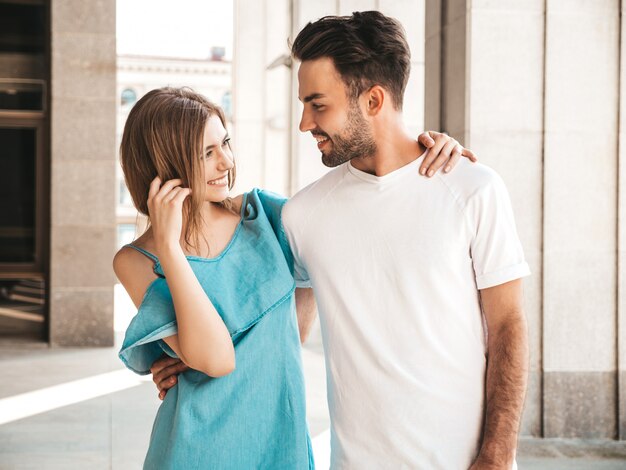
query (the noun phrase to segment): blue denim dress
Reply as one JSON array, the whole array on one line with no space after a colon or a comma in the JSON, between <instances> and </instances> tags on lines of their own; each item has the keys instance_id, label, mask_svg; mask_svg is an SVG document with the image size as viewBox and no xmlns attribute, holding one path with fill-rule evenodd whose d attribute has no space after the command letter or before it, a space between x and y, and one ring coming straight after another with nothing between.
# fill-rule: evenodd
<instances>
[{"instance_id":1,"label":"blue denim dress","mask_svg":"<svg viewBox=\"0 0 626 470\"><path fill-rule=\"evenodd\" d=\"M217 258L188 257L192 269L229 330L235 347L236 369L226 376L215 379L193 369L179 375L178 384L169 391L159 409L154 423L144 469L217 469L221 470L284 469L313 469L314 465L306 421L305 392L294 298L293 259L282 226L280 215L285 199L272 193L256 190L244 195L241 221L227 247ZM176 356L162 339L178 332L172 299L159 260L153 255L140 249L155 262L154 271L159 277L149 287L140 306L127 331L119 356L128 368L139 374L148 374L151 364L164 353Z\"/></svg>"}]
</instances>

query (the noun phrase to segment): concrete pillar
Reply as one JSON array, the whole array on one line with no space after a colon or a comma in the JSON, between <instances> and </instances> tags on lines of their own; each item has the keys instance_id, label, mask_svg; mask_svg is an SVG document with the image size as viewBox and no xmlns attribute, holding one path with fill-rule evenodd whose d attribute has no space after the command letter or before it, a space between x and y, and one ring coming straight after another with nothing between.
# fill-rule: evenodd
<instances>
[{"instance_id":1,"label":"concrete pillar","mask_svg":"<svg viewBox=\"0 0 626 470\"><path fill-rule=\"evenodd\" d=\"M460 138L503 177L511 194L519 233L534 276L525 282L526 310L530 326L531 374L522 430L525 435L550 437L613 438L617 435L616 369L617 235L617 144L619 33L619 1L549 0L504 1L482 0L435 0L427 2L426 126L439 127Z\"/></svg>"},{"instance_id":2,"label":"concrete pillar","mask_svg":"<svg viewBox=\"0 0 626 470\"><path fill-rule=\"evenodd\" d=\"M261 187L285 194L289 192L289 143L290 75L288 59L289 51L287 40L290 30L290 4L288 0L266 1L239 0L235 2L235 37L233 61L233 100L234 150L237 163L237 191L247 191L254 187Z\"/></svg>"},{"instance_id":3,"label":"concrete pillar","mask_svg":"<svg viewBox=\"0 0 626 470\"><path fill-rule=\"evenodd\" d=\"M618 68L619 52L619 0L586 1L548 0L546 11L545 124L544 255L544 431L546 437L612 438L616 436L616 265Z\"/></svg>"},{"instance_id":4,"label":"concrete pillar","mask_svg":"<svg viewBox=\"0 0 626 470\"><path fill-rule=\"evenodd\" d=\"M113 342L113 288L115 281L111 266L115 245L115 173L116 77L115 0L84 3L78 0L52 0L51 5L51 202L50 343L59 346L111 346Z\"/></svg>"},{"instance_id":5,"label":"concrete pillar","mask_svg":"<svg viewBox=\"0 0 626 470\"><path fill-rule=\"evenodd\" d=\"M618 327L618 410L618 428L620 440L626 440L626 22L620 21L620 58L619 109L619 129L618 142L619 146L618 161L618 317L617 321ZM621 0L621 7L622 12L626 7L626 0Z\"/></svg>"}]
</instances>

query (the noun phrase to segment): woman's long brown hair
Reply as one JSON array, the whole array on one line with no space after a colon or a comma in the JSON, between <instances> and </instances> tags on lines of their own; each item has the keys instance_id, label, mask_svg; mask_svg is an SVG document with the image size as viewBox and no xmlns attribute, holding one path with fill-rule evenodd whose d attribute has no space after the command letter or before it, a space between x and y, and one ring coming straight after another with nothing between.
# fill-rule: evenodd
<instances>
[{"instance_id":1,"label":"woman's long brown hair","mask_svg":"<svg viewBox=\"0 0 626 470\"><path fill-rule=\"evenodd\" d=\"M201 160L204 129L210 116L216 115L226 128L226 120L222 109L189 88L164 87L150 91L137 102L130 112L125 125L120 147L120 160L126 183L134 204L139 212L149 217L147 202L150 184L157 175L163 181L179 178L183 181L182 186L192 188L192 193L184 208L185 224L183 236L186 244L199 250L202 230L202 207L206 187ZM229 190L234 186L236 172L234 165L228 174ZM220 204L232 211L232 201L228 199Z\"/></svg>"}]
</instances>

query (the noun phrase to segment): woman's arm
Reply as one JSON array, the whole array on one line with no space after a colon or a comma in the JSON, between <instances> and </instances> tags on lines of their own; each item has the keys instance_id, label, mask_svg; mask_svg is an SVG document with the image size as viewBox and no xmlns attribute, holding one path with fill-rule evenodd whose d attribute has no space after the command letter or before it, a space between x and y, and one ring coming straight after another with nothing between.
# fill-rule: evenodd
<instances>
[{"instance_id":1,"label":"woman's arm","mask_svg":"<svg viewBox=\"0 0 626 470\"><path fill-rule=\"evenodd\" d=\"M235 368L235 356L233 344L229 333L223 321L199 283L179 245L171 248L159 250L159 257L173 300L178 326L178 334L163 339L189 367L203 372L212 377L224 376L232 372Z\"/></svg>"},{"instance_id":2,"label":"woman's arm","mask_svg":"<svg viewBox=\"0 0 626 470\"><path fill-rule=\"evenodd\" d=\"M198 281L180 245L182 229L182 213L183 203L190 193L190 189L180 187L182 180L170 180L162 185L158 177L151 184L148 199L148 205L156 249L173 301L178 327L178 334L163 339L188 366L214 377L226 375L235 369L235 353L231 338L226 326Z\"/></svg>"}]
</instances>

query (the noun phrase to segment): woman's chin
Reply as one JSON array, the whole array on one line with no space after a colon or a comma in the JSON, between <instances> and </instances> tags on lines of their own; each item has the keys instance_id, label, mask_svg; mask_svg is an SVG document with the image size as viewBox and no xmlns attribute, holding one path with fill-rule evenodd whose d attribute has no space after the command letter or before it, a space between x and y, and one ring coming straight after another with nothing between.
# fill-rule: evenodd
<instances>
[{"instance_id":1,"label":"woman's chin","mask_svg":"<svg viewBox=\"0 0 626 470\"><path fill-rule=\"evenodd\" d=\"M205 195L205 201L209 202L218 203L222 202L227 199L230 195L230 191L227 186L219 187L207 187Z\"/></svg>"}]
</instances>

